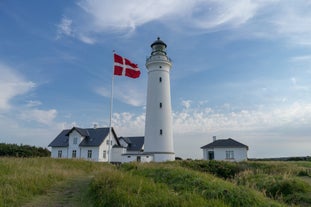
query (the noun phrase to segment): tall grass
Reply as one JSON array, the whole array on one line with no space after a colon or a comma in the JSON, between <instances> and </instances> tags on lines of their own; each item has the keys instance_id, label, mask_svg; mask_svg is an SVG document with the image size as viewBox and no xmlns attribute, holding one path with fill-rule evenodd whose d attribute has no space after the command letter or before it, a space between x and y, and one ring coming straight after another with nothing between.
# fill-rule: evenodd
<instances>
[{"instance_id":1,"label":"tall grass","mask_svg":"<svg viewBox=\"0 0 311 207\"><path fill-rule=\"evenodd\" d=\"M172 191L166 184L160 183L156 183L150 179L141 176L131 175L127 172L123 172L112 169L104 169L102 173L96 176L91 183L91 193L94 197L96 207L97 206L111 206L115 207L128 206L140 207L138 206L153 207L185 207L194 206L198 207L203 206L224 207L228 206L221 201L213 200L205 200L200 196L192 192L182 193Z\"/></svg>"},{"instance_id":2,"label":"tall grass","mask_svg":"<svg viewBox=\"0 0 311 207\"><path fill-rule=\"evenodd\" d=\"M291 206L311 206L311 186L307 183L311 178L308 173L311 168L310 162L251 162L233 163L198 161L190 161L159 163L133 163L123 164L119 167L103 163L96 163L87 161L44 158L0 158L0 207L10 207L21 206L29 202L37 196L44 194L50 189L59 184L66 184L71 178L89 178L91 174L93 178L89 187L84 189L95 206L208 206L219 207L258 206L262 207L287 206L284 202ZM296 175L304 175L305 181Z\"/></svg>"},{"instance_id":3,"label":"tall grass","mask_svg":"<svg viewBox=\"0 0 311 207\"><path fill-rule=\"evenodd\" d=\"M160 183L168 185L175 193L187 193L191 192L202 197L207 200L216 200L223 201L228 206L258 206L262 207L281 206L287 206L266 198L262 193L261 193L243 186L237 186L230 182L225 181L212 175L191 170L176 166L172 166L165 164L125 164L121 166L122 170L131 172L133 175L146 177L152 179L156 183Z\"/></svg>"},{"instance_id":4,"label":"tall grass","mask_svg":"<svg viewBox=\"0 0 311 207\"><path fill-rule=\"evenodd\" d=\"M0 158L0 207L9 207L20 206L25 203L30 201L36 195L44 194L49 188L57 183L76 176L87 175L101 169L103 165L97 163L75 160L69 160L45 158Z\"/></svg>"}]
</instances>

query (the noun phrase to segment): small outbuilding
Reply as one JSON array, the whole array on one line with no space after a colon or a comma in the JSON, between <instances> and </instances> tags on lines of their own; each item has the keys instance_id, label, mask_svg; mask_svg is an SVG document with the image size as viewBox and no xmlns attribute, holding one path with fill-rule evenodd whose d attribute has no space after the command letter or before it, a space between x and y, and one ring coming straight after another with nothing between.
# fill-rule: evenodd
<instances>
[{"instance_id":1,"label":"small outbuilding","mask_svg":"<svg viewBox=\"0 0 311 207\"><path fill-rule=\"evenodd\" d=\"M220 139L216 140L216 136L213 137L213 142L201 147L202 150L203 148L203 159L206 160L213 160L234 161L242 161L247 160L247 158L248 146L237 141L231 138L225 139Z\"/></svg>"}]
</instances>

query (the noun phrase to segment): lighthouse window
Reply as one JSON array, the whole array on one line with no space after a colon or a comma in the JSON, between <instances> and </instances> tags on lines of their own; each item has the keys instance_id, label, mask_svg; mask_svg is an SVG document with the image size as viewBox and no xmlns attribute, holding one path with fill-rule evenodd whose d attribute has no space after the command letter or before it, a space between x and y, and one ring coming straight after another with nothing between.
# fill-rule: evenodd
<instances>
[{"instance_id":1,"label":"lighthouse window","mask_svg":"<svg viewBox=\"0 0 311 207\"><path fill-rule=\"evenodd\" d=\"M159 82L162 82L162 77L160 77L159 80Z\"/></svg>"},{"instance_id":2,"label":"lighthouse window","mask_svg":"<svg viewBox=\"0 0 311 207\"><path fill-rule=\"evenodd\" d=\"M160 130L160 135L164 134L163 133L163 130L161 128Z\"/></svg>"},{"instance_id":3,"label":"lighthouse window","mask_svg":"<svg viewBox=\"0 0 311 207\"><path fill-rule=\"evenodd\" d=\"M162 102L160 102L160 108L162 108Z\"/></svg>"}]
</instances>

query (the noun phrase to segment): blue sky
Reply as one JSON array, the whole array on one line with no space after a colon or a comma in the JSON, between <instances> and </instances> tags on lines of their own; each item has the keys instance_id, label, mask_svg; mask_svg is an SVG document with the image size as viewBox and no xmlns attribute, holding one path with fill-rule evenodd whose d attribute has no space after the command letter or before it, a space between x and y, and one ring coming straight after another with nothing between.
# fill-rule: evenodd
<instances>
[{"instance_id":1,"label":"blue sky","mask_svg":"<svg viewBox=\"0 0 311 207\"><path fill-rule=\"evenodd\" d=\"M110 1L82 0L29 1L1 0L0 5L0 142L27 144L46 147L58 134L62 129L74 126L91 127L96 123L101 127L109 125L109 109L113 50L138 64L142 73L140 79L132 79L124 77L115 77L115 88L113 112L113 124L119 136L144 135L144 126L147 80L145 60L150 54L150 44L159 36L168 45L167 52L173 63L171 74L171 87L175 149L176 155L185 158L202 158L202 151L200 147L211 142L213 136L220 138L233 138L249 146L249 157L310 156L311 141L311 1L271 0L258 1L244 0L229 1L221 0L135 0L131 1L119 0Z\"/></svg>"}]
</instances>

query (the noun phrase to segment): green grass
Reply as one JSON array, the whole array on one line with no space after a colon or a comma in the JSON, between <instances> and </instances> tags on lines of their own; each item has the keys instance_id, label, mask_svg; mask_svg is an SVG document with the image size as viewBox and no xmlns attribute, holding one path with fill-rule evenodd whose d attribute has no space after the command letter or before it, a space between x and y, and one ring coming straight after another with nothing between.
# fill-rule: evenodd
<instances>
[{"instance_id":1,"label":"green grass","mask_svg":"<svg viewBox=\"0 0 311 207\"><path fill-rule=\"evenodd\" d=\"M49 189L58 183L63 182L78 176L86 176L92 174L97 171L99 171L103 168L103 164L76 160L60 160L48 158L0 158L0 207L5 206L12 207L21 205L31 201L36 196L46 194Z\"/></svg>"},{"instance_id":2,"label":"green grass","mask_svg":"<svg viewBox=\"0 0 311 207\"><path fill-rule=\"evenodd\" d=\"M181 207L196 206L218 206L225 207L226 205L222 201L210 200L205 199L193 192L181 193L171 190L165 183L157 183L142 176L133 175L126 172L122 172L115 169L105 169L102 173L94 178L91 184L91 191L95 201L95 206L133 206L172 207L177 206Z\"/></svg>"},{"instance_id":3,"label":"green grass","mask_svg":"<svg viewBox=\"0 0 311 207\"><path fill-rule=\"evenodd\" d=\"M226 206L262 206L260 207L269 206L285 206L266 197L261 193L243 186L238 186L232 183L216 177L210 174L198 172L194 170L186 169L175 165L163 164L142 164L132 163L130 164L123 164L121 167L124 171L129 172L136 176L141 176L152 179L156 183L160 183L165 184L176 193L190 193L200 196L206 200L215 200L223 202Z\"/></svg>"},{"instance_id":4,"label":"green grass","mask_svg":"<svg viewBox=\"0 0 311 207\"><path fill-rule=\"evenodd\" d=\"M202 161L198 160L192 161L179 161L163 163L131 163L115 166L108 164L77 160L42 158L0 158L0 207L13 206L75 206L79 207L92 206L186 206L203 206L224 207L255 206L265 207L276 206L311 206L311 162L278 162L256 161L236 163Z\"/></svg>"}]
</instances>

